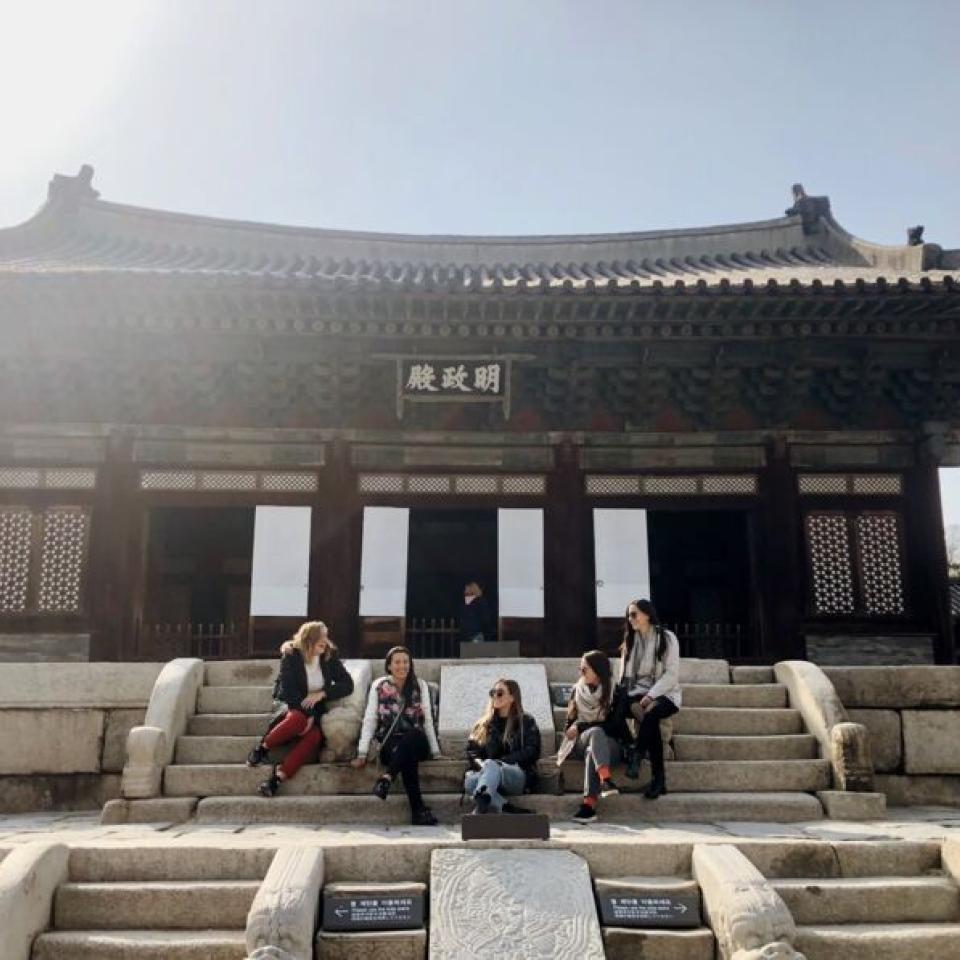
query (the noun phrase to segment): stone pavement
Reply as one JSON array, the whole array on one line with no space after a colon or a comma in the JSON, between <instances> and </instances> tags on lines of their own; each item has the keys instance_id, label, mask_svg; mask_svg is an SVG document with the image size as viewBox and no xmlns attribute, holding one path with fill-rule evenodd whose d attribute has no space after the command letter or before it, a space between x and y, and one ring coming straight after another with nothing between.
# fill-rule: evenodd
<instances>
[{"instance_id":1,"label":"stone pavement","mask_svg":"<svg viewBox=\"0 0 960 960\"><path fill-rule=\"evenodd\" d=\"M459 827L363 826L293 825L166 824L100 825L98 812L0 815L0 855L18 844L39 840L86 846L159 845L181 843L206 846L274 846L285 842L316 843L334 848L389 842L410 843L420 841L447 844L459 841ZM559 821L552 822L552 839L560 844L590 839L600 843L672 843L735 842L739 840L876 841L906 840L910 841L941 840L949 836L960 836L960 808L947 807L890 808L886 820L865 822L825 820L786 824L748 822L607 824L600 822L585 826Z\"/></svg>"}]
</instances>

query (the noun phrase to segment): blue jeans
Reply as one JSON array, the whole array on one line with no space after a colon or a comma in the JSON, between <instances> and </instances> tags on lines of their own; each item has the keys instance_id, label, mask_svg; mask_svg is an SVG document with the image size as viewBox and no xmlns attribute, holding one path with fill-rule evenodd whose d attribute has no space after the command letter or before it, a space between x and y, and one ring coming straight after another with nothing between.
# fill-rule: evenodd
<instances>
[{"instance_id":1,"label":"blue jeans","mask_svg":"<svg viewBox=\"0 0 960 960\"><path fill-rule=\"evenodd\" d=\"M504 764L499 761L487 759L483 761L481 770L467 772L465 779L465 792L475 796L481 787L486 787L486 792L491 796L491 809L500 813L508 795L522 795L526 784L526 775L523 769L515 764Z\"/></svg>"}]
</instances>

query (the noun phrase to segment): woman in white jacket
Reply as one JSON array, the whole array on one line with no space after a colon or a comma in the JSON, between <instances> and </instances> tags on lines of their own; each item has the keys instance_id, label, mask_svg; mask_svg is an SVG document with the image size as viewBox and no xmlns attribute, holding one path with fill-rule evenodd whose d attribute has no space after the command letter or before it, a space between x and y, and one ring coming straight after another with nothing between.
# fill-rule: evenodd
<instances>
[{"instance_id":1,"label":"woman in white jacket","mask_svg":"<svg viewBox=\"0 0 960 960\"><path fill-rule=\"evenodd\" d=\"M384 771L374 784L373 793L385 801L398 774L402 779L411 809L411 817L413 825L436 825L436 817L424 803L420 786L418 763L429 758L439 758L440 750L435 733L431 701L427 682L416 678L412 656L407 648L398 645L388 652L385 659L386 674L371 685L364 717L354 767L361 768L365 766L372 740L378 743L377 755Z\"/></svg>"},{"instance_id":2,"label":"woman in white jacket","mask_svg":"<svg viewBox=\"0 0 960 960\"><path fill-rule=\"evenodd\" d=\"M628 754L626 776L636 778L644 755L649 756L652 777L643 794L649 799L656 799L667 792L660 722L678 712L682 701L680 683L680 651L677 636L662 626L652 603L647 598L630 602L627 608L623 639L620 649L620 683L625 689L631 712L640 722L635 744Z\"/></svg>"}]
</instances>

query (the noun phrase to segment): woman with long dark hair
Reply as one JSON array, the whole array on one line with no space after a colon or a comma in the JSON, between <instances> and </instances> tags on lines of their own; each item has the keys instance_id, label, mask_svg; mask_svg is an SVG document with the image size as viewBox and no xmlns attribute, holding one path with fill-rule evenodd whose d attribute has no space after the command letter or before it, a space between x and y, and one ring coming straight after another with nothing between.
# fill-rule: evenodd
<instances>
[{"instance_id":1,"label":"woman with long dark hair","mask_svg":"<svg viewBox=\"0 0 960 960\"><path fill-rule=\"evenodd\" d=\"M330 703L348 696L353 692L353 680L340 659L323 621L309 621L302 624L292 639L283 643L280 669L274 691L274 698L280 705L271 720L268 731L247 757L248 766L254 767L268 761L270 750L288 742L296 741L283 762L273 768L270 777L259 785L259 792L267 797L273 797L285 781L293 777L310 756L317 751L322 741L321 720Z\"/></svg>"},{"instance_id":2,"label":"woman with long dark hair","mask_svg":"<svg viewBox=\"0 0 960 960\"><path fill-rule=\"evenodd\" d=\"M587 823L596 821L598 799L618 794L619 789L611 777L611 768L620 758L620 750L617 738L618 732L611 710L613 685L611 664L607 655L598 649L583 653L579 667L580 677L572 689L567 709L565 739L575 741L574 752L584 759L584 780L583 801L573 818L576 822Z\"/></svg>"},{"instance_id":3,"label":"woman with long dark hair","mask_svg":"<svg viewBox=\"0 0 960 960\"><path fill-rule=\"evenodd\" d=\"M520 688L514 679L499 678L489 691L489 700L484 712L472 729L467 748L467 756L471 767L465 775L464 790L473 796L475 804L474 813L526 812L508 802L506 797L519 795L535 786L537 777L536 766L541 750L540 732L534 717L524 712Z\"/></svg>"},{"instance_id":4,"label":"woman with long dark hair","mask_svg":"<svg viewBox=\"0 0 960 960\"><path fill-rule=\"evenodd\" d=\"M420 785L419 763L430 758L439 758L440 750L435 733L429 689L426 682L417 678L412 655L407 647L395 646L389 650L385 658L386 675L374 682L370 689L356 757L352 762L354 767L361 768L365 766L371 743L376 741L378 759L384 771L374 783L373 794L386 801L395 778L401 776L411 810L411 820L414 825L436 825L437 819L424 803Z\"/></svg>"},{"instance_id":5,"label":"woman with long dark hair","mask_svg":"<svg viewBox=\"0 0 960 960\"><path fill-rule=\"evenodd\" d=\"M647 598L630 602L626 611L623 639L620 648L620 683L625 686L631 714L639 721L638 733L629 754L626 775L635 779L639 774L639 765L645 755L649 757L653 777L643 792L648 799L655 799L667 792L660 722L678 712L682 701L680 683L680 650L676 635L661 625L654 605Z\"/></svg>"}]
</instances>

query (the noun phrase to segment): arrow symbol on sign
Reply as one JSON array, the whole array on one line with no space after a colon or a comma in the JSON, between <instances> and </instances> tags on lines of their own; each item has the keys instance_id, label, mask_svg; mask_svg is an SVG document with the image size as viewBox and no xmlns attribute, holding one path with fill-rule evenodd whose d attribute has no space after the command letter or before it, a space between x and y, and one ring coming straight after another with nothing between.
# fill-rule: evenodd
<instances>
[{"instance_id":1,"label":"arrow symbol on sign","mask_svg":"<svg viewBox=\"0 0 960 960\"><path fill-rule=\"evenodd\" d=\"M688 908L685 904L679 902L676 906L678 910L681 914L687 912Z\"/></svg>"}]
</instances>

